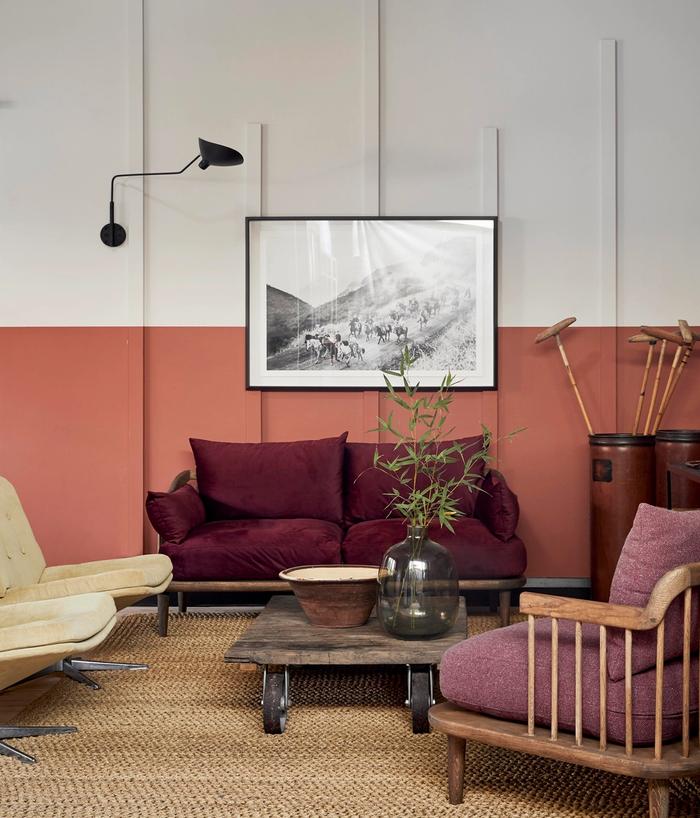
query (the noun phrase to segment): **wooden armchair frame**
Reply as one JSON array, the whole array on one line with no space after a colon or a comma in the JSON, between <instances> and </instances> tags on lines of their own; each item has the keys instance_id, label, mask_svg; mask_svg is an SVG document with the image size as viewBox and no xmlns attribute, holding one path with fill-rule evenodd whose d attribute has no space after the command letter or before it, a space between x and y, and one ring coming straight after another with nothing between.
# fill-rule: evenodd
<instances>
[{"instance_id":1,"label":"wooden armchair frame","mask_svg":"<svg viewBox=\"0 0 700 818\"><path fill-rule=\"evenodd\" d=\"M671 570L658 581L645 608L640 608L524 592L520 599L520 612L528 615L528 691L527 724L501 720L465 710L449 703L441 703L430 709L429 718L431 725L448 736L448 778L450 803L457 804L463 800L466 741L470 740L628 776L641 777L648 781L650 818L666 818L669 813L669 778L700 776L700 747L695 739L691 742L690 703L692 587L700 585L700 562ZM656 629L655 741L653 747L635 747L633 741L632 633ZM671 602L683 594L682 717L682 736L679 742L662 744L664 664L664 635L665 617ZM625 630L625 745L609 745L607 739L607 633L609 628ZM582 736L582 623L598 625L600 630L600 694L599 698L600 736L597 740ZM575 734L558 732L558 624L559 620L573 621L575 625L575 653L574 682ZM535 620L537 616L551 618L551 724L550 729L535 727Z\"/></svg>"},{"instance_id":2,"label":"wooden armchair frame","mask_svg":"<svg viewBox=\"0 0 700 818\"><path fill-rule=\"evenodd\" d=\"M290 591L289 583L281 580L235 580L213 581L180 581L174 580L166 591L158 595L158 631L161 636L167 636L170 600L169 593L176 592L178 596L178 612L187 612L187 592L239 592L262 593L281 593ZM498 606L502 625L506 626L510 623L511 592L524 586L526 582L525 576L502 579L487 579L459 580L460 591L479 590L497 592L499 596ZM168 492L172 492L191 482L196 482L196 470L188 470L181 471L171 482ZM158 540L158 549L160 549L161 539L159 535Z\"/></svg>"}]
</instances>

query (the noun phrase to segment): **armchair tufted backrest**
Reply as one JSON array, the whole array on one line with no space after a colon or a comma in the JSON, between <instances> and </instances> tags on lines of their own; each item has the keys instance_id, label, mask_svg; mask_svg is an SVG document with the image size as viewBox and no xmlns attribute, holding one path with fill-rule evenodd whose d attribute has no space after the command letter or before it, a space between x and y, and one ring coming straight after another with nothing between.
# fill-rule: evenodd
<instances>
[{"instance_id":1,"label":"armchair tufted backrest","mask_svg":"<svg viewBox=\"0 0 700 818\"><path fill-rule=\"evenodd\" d=\"M12 484L5 477L0 477L0 596L4 596L9 588L27 586L38 582L46 565L42 552L35 538L18 496Z\"/></svg>"}]
</instances>

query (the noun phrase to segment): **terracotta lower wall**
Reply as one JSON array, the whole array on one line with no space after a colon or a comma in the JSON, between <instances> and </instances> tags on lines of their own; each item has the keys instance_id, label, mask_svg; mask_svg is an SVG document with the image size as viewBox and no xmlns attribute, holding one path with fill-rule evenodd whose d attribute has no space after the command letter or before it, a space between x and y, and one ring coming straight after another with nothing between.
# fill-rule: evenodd
<instances>
[{"instance_id":1,"label":"terracotta lower wall","mask_svg":"<svg viewBox=\"0 0 700 818\"><path fill-rule=\"evenodd\" d=\"M151 549L155 538L140 514L144 487L163 490L177 471L192 466L188 436L235 440L276 440L323 437L348 429L351 440L376 440L368 431L385 402L377 392L338 393L249 393L244 388L245 349L243 328L160 327L137 330L122 328L2 328L0 423L0 471L16 484L50 563L137 553L142 549L141 529ZM499 444L498 464L521 499L521 534L528 547L531 576L588 576L588 449L586 433L554 343L536 346L531 342L538 328L501 328L499 335L499 392L459 393L453 415L457 434L474 433L482 420L499 436L523 425L528 428L511 443ZM574 328L565 335L567 350L596 431L630 430L646 350L627 343L628 328ZM663 426L700 428L700 390L694 388L700 363L692 358ZM144 373L143 405L140 390L141 353ZM144 458L136 456L142 431Z\"/></svg>"}]
</instances>

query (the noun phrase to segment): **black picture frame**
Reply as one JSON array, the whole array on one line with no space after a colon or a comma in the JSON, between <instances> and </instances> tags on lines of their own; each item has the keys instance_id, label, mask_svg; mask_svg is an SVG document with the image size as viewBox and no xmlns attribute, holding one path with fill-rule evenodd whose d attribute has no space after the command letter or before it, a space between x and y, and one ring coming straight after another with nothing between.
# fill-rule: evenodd
<instances>
[{"instance_id":1,"label":"black picture frame","mask_svg":"<svg viewBox=\"0 0 700 818\"><path fill-rule=\"evenodd\" d=\"M380 217L360 216L252 216L245 219L245 255L246 323L245 327L246 361L246 390L265 392L317 392L321 391L342 392L387 391L383 384L359 385L330 385L326 384L312 385L299 385L258 383L251 376L251 227L254 223L275 222L404 222L410 221L423 222L483 222L491 224L493 233L491 290L492 294L490 343L492 352L488 383L473 385L456 384L453 391L466 392L498 391L498 265L499 225L497 217L470 216L384 216ZM420 391L435 391L436 385L420 385Z\"/></svg>"}]
</instances>

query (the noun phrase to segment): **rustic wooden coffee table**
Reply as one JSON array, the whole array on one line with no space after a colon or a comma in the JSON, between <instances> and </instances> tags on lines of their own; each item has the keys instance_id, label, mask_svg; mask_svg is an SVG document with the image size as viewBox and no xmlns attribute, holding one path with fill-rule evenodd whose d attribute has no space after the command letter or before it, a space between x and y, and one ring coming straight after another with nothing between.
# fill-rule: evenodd
<instances>
[{"instance_id":1,"label":"rustic wooden coffee table","mask_svg":"<svg viewBox=\"0 0 700 818\"><path fill-rule=\"evenodd\" d=\"M265 732L278 734L284 731L290 703L290 667L341 665L349 666L370 665L407 665L407 705L411 707L414 733L429 732L428 709L433 703L434 671L446 649L466 638L467 618L464 598L460 599L459 615L455 626L445 635L429 640L400 640L385 634L374 613L368 623L360 628L333 629L311 626L294 596L274 595L265 608L245 632L224 655L227 663L254 663L264 668L262 706Z\"/></svg>"}]
</instances>

